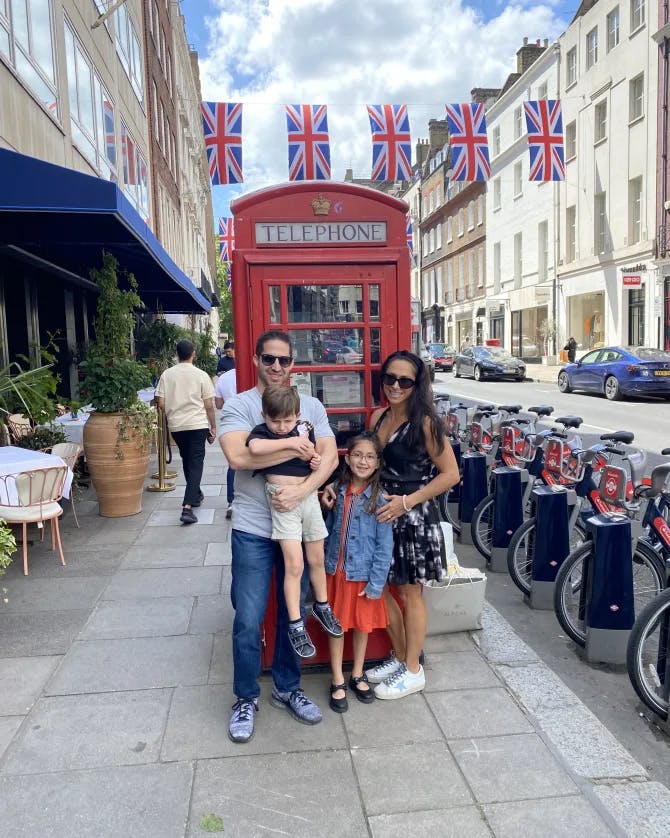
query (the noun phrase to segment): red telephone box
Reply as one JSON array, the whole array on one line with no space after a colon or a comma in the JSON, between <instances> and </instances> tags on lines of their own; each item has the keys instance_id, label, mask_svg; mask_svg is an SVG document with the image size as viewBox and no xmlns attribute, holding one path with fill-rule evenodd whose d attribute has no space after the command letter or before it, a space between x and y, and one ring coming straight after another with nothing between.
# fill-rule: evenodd
<instances>
[{"instance_id":1,"label":"red telephone box","mask_svg":"<svg viewBox=\"0 0 670 838\"><path fill-rule=\"evenodd\" d=\"M287 184L262 190L237 198L230 206L235 219L235 249L233 255L233 308L238 392L256 385L253 357L256 338L266 329L277 328L289 333L295 362L290 381L300 393L314 396L324 404L340 450L349 438L367 427L371 412L380 405L381 391L379 376L380 362L394 350L411 347L410 265L406 234L407 204L376 190L347 183L321 183L312 181ZM275 606L272 595L264 623L263 667L270 666L274 644ZM311 621L309 631L318 649L312 664L328 662L326 635ZM386 632L377 632L369 640L368 657L382 657L389 649Z\"/></svg>"}]
</instances>

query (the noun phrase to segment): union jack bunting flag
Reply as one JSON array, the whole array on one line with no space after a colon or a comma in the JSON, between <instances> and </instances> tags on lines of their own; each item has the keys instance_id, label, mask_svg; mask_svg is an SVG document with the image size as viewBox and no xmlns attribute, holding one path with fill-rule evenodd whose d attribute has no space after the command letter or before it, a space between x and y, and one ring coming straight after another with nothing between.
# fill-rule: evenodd
<instances>
[{"instance_id":1,"label":"union jack bunting flag","mask_svg":"<svg viewBox=\"0 0 670 838\"><path fill-rule=\"evenodd\" d=\"M229 263L232 259L232 254L235 246L234 229L234 220L231 216L224 218L219 218L219 239L220 261Z\"/></svg>"},{"instance_id":2,"label":"union jack bunting flag","mask_svg":"<svg viewBox=\"0 0 670 838\"><path fill-rule=\"evenodd\" d=\"M541 100L524 102L524 107L528 132L528 139L530 159L529 181L561 181L565 179L564 151L561 105L560 100Z\"/></svg>"},{"instance_id":3,"label":"union jack bunting flag","mask_svg":"<svg viewBox=\"0 0 670 838\"><path fill-rule=\"evenodd\" d=\"M285 105L287 122L289 180L330 180L330 162L329 139L327 120L327 107L323 105Z\"/></svg>"},{"instance_id":4,"label":"union jack bunting flag","mask_svg":"<svg viewBox=\"0 0 670 838\"><path fill-rule=\"evenodd\" d=\"M490 177L490 169L484 105L480 103L446 104L447 119L450 135L450 142L452 158L452 170L451 181L484 181Z\"/></svg>"},{"instance_id":5,"label":"union jack bunting flag","mask_svg":"<svg viewBox=\"0 0 670 838\"><path fill-rule=\"evenodd\" d=\"M413 258L413 227L410 215L407 213L406 222L406 239L407 243L410 253L410 257Z\"/></svg>"},{"instance_id":6,"label":"union jack bunting flag","mask_svg":"<svg viewBox=\"0 0 670 838\"><path fill-rule=\"evenodd\" d=\"M399 180L408 181L412 178L411 163L411 140L409 120L406 105L373 105L367 107L372 133L372 180Z\"/></svg>"},{"instance_id":7,"label":"union jack bunting flag","mask_svg":"<svg viewBox=\"0 0 670 838\"><path fill-rule=\"evenodd\" d=\"M107 100L103 98L103 113L105 137L105 153L108 161L114 165L116 164L115 126L114 121L114 109L111 103Z\"/></svg>"},{"instance_id":8,"label":"union jack bunting flag","mask_svg":"<svg viewBox=\"0 0 670 838\"><path fill-rule=\"evenodd\" d=\"M201 107L205 145L209 164L210 179L213 185L223 185L243 182L242 167L242 103L219 103L202 101Z\"/></svg>"}]
</instances>

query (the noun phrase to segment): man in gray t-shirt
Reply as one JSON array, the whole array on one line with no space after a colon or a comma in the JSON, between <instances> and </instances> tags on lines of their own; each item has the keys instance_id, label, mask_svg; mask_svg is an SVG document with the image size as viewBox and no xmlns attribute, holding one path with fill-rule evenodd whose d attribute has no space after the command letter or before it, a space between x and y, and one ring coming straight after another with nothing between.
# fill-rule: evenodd
<instances>
[{"instance_id":1,"label":"man in gray t-shirt","mask_svg":"<svg viewBox=\"0 0 670 838\"><path fill-rule=\"evenodd\" d=\"M296 456L309 461L316 452L321 456L321 464L303 483L281 486L272 497L272 503L279 511L288 511L327 480L337 466L337 447L323 405L311 396L300 396L300 416L314 426L316 446L305 436L278 439L276 453L253 457L245 443L252 428L262 422L261 401L263 391L269 384L288 383L293 361L288 334L274 330L263 333L258 339L253 360L258 372L258 385L225 402L220 423L220 442L226 458L235 471L235 492L232 523L232 575L231 598L235 613L233 628L234 689L236 700L229 726L229 736L233 742L247 742L254 734L254 719L260 688L257 680L260 669L260 624L264 617L273 571L276 573L277 627L272 668L274 684L271 701L274 706L284 708L302 723L315 724L321 721L321 711L300 689L300 664L288 640L288 616L283 595L283 562L279 545L271 540L272 523L263 475L252 476L253 470L283 462Z\"/></svg>"}]
</instances>

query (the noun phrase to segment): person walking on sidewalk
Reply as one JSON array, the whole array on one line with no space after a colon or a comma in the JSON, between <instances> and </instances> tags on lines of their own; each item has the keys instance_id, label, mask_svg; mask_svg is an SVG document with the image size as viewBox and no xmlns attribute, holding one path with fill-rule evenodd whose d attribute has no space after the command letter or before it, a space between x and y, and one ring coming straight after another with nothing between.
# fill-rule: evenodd
<instances>
[{"instance_id":1,"label":"person walking on sidewalk","mask_svg":"<svg viewBox=\"0 0 670 838\"><path fill-rule=\"evenodd\" d=\"M168 427L178 447L182 463L186 485L180 519L183 524L195 524L198 520L192 508L200 506L204 497L200 487L204 462L206 440L211 444L216 437L216 423L214 409L214 387L207 373L194 366L195 348L190 340L182 340L177 343L176 348L179 363L168 369L160 376L156 391L157 406L166 414Z\"/></svg>"},{"instance_id":2,"label":"person walking on sidewalk","mask_svg":"<svg viewBox=\"0 0 670 838\"><path fill-rule=\"evenodd\" d=\"M216 373L220 375L230 370L235 368L235 346L233 341L225 341L223 349L223 353L219 356Z\"/></svg>"},{"instance_id":3,"label":"person walking on sidewalk","mask_svg":"<svg viewBox=\"0 0 670 838\"><path fill-rule=\"evenodd\" d=\"M563 349L567 352L568 363L574 363L576 356L577 343L574 337L570 337Z\"/></svg>"},{"instance_id":4,"label":"person walking on sidewalk","mask_svg":"<svg viewBox=\"0 0 670 838\"><path fill-rule=\"evenodd\" d=\"M364 703L372 702L375 696L363 668L369 633L375 629L388 627L388 615L382 592L388 575L393 549L393 534L391 525L377 521L376 513L385 503L381 495L380 476L382 459L381 444L376 436L366 432L349 439L340 478L334 486L337 498L334 509L328 519L330 534L326 543L326 571L328 575L328 599L344 631L352 630L353 664L349 687L358 700ZM330 690L330 708L340 714L348 710L347 689L342 669L344 637L330 637L329 641L332 676Z\"/></svg>"},{"instance_id":5,"label":"person walking on sidewalk","mask_svg":"<svg viewBox=\"0 0 670 838\"><path fill-rule=\"evenodd\" d=\"M342 629L333 614L328 601L324 553L324 539L328 535L316 490L309 494L293 509L285 511L270 506L272 521L272 539L279 542L284 562L284 593L289 619L289 640L294 651L300 658L313 658L317 653L310 637L301 614L301 582L307 560L310 580L315 598L312 613L328 634L335 637L342 637ZM300 398L294 389L283 384L276 384L265 388L262 397L262 411L265 421L253 428L246 442L252 455L260 456L286 450L288 440L305 436L313 446L316 441L311 423L300 418ZM254 475L261 474L266 477L266 491L271 496L282 486L299 484L320 466L321 458L317 452L308 463L299 457L297 451L295 456L288 456L283 462L254 470Z\"/></svg>"},{"instance_id":6,"label":"person walking on sidewalk","mask_svg":"<svg viewBox=\"0 0 670 838\"><path fill-rule=\"evenodd\" d=\"M383 390L388 406L372 413L370 427L378 434L383 447L384 464L381 477L387 503L378 511L377 520L393 523L394 544L388 584L395 587L405 607L402 612L387 587L384 593L390 622L388 631L396 654L366 673L370 682L376 684L375 695L381 699L396 699L425 689L425 675L419 660L426 633L427 615L422 593L422 582L443 579L446 569L438 497L458 482L459 472L451 447L447 444L443 427L436 414L427 373L421 358L405 350L400 350L387 357L380 370Z\"/></svg>"},{"instance_id":7,"label":"person walking on sidewalk","mask_svg":"<svg viewBox=\"0 0 670 838\"><path fill-rule=\"evenodd\" d=\"M220 410L223 406L226 400L233 398L237 394L236 371L234 367L217 377L215 385L215 407ZM228 463L226 478L227 490L227 502L226 519L232 518L232 505L234 498L234 479L235 471Z\"/></svg>"},{"instance_id":8,"label":"person walking on sidewalk","mask_svg":"<svg viewBox=\"0 0 670 838\"><path fill-rule=\"evenodd\" d=\"M253 457L246 444L247 438L254 427L262 422L262 395L266 387L273 384L287 384L293 363L289 336L285 332L274 330L263 333L257 340L253 360L258 376L257 386L238 395L224 404L220 427L220 443L227 460L236 469L231 541L232 563L231 599L235 613L233 627L233 658L235 703L229 725L229 738L238 743L250 741L254 731L255 713L258 709L260 660L260 627L265 611L273 573L276 572L277 628L272 666L273 686L271 704L286 710L297 720L306 724L317 724L323 719L319 707L306 696L300 686L300 662L290 644L288 634L288 615L283 592L283 563L279 543L272 541L272 520L264 481L253 477L253 470L279 463L297 454L308 463L318 452L322 463L301 484L280 486L270 501L275 509L288 511L323 484L337 466L337 451L334 436L322 403L310 396L300 395L300 415L314 426L315 446L305 436L287 440L285 450ZM302 595L306 593L307 576L303 575Z\"/></svg>"}]
</instances>

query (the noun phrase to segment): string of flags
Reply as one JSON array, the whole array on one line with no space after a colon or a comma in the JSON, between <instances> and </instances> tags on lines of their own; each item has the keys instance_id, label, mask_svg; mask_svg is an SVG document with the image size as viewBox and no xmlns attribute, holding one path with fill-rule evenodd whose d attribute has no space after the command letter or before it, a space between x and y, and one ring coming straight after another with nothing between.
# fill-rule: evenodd
<instances>
[{"instance_id":1,"label":"string of flags","mask_svg":"<svg viewBox=\"0 0 670 838\"><path fill-rule=\"evenodd\" d=\"M303 105L285 105L288 147L288 177L290 181L307 180L327 180L331 179L330 146L326 105ZM212 186L243 183L242 150L242 103L223 103L202 101L201 106L205 144ZM371 129L372 151L371 180L412 180L411 135L407 105L368 105L367 109ZM479 103L446 104L451 156L451 181L487 181L491 173L484 104ZM530 159L529 181L557 181L565 179L563 126L560 100L530 100L524 103Z\"/></svg>"}]
</instances>

